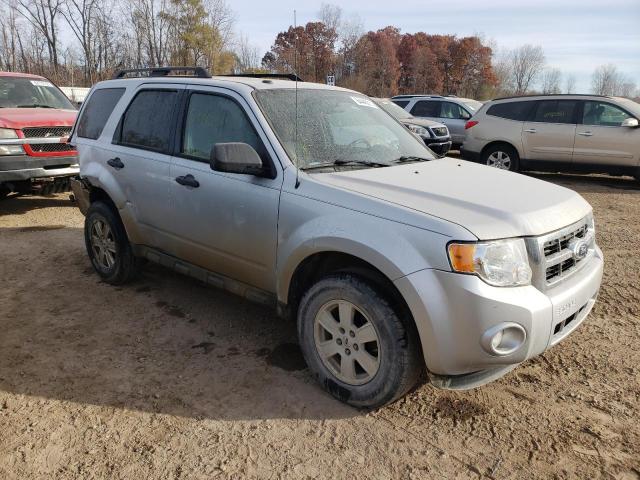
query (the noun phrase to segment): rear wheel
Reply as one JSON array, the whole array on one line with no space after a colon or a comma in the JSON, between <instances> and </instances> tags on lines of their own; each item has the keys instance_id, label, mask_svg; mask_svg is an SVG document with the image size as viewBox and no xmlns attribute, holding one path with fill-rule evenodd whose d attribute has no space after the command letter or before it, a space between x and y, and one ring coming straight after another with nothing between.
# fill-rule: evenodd
<instances>
[{"instance_id":1,"label":"rear wheel","mask_svg":"<svg viewBox=\"0 0 640 480\"><path fill-rule=\"evenodd\" d=\"M324 278L311 287L302 298L298 312L298 331L300 344L309 368L327 391L340 400L357 407L378 407L396 400L408 392L418 381L422 368L417 337L405 322L412 321L398 316L387 299L367 283L349 273Z\"/></svg>"},{"instance_id":2,"label":"rear wheel","mask_svg":"<svg viewBox=\"0 0 640 480\"><path fill-rule=\"evenodd\" d=\"M509 171L518 171L519 167L519 157L517 151L512 147L505 144L499 144L490 147L483 152L482 157L482 162L488 166Z\"/></svg>"},{"instance_id":3,"label":"rear wheel","mask_svg":"<svg viewBox=\"0 0 640 480\"><path fill-rule=\"evenodd\" d=\"M84 229L86 249L93 266L96 271L105 282L115 285L126 283L135 277L139 269L140 260L134 256L133 252L123 225L113 207L101 201L97 201L91 204L87 212Z\"/></svg>"}]
</instances>

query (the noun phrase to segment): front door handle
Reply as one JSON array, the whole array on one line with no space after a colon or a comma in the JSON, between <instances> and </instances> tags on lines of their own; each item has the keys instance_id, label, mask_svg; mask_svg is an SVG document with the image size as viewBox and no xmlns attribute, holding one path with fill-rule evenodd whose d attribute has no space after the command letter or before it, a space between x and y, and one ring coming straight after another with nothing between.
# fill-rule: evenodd
<instances>
[{"instance_id":1,"label":"front door handle","mask_svg":"<svg viewBox=\"0 0 640 480\"><path fill-rule=\"evenodd\" d=\"M527 133L537 133L537 130L532 128L533 129L528 129L524 131Z\"/></svg>"},{"instance_id":2,"label":"front door handle","mask_svg":"<svg viewBox=\"0 0 640 480\"><path fill-rule=\"evenodd\" d=\"M107 164L114 168L118 170L124 168L124 163L120 160L119 156L114 158L107 160Z\"/></svg>"},{"instance_id":3,"label":"front door handle","mask_svg":"<svg viewBox=\"0 0 640 480\"><path fill-rule=\"evenodd\" d=\"M589 131L585 132L578 132L578 135L590 137L591 136L593 136L593 133Z\"/></svg>"},{"instance_id":4,"label":"front door handle","mask_svg":"<svg viewBox=\"0 0 640 480\"><path fill-rule=\"evenodd\" d=\"M198 188L200 185L198 181L191 174L187 174L189 175L176 177L175 180L178 184L194 188Z\"/></svg>"}]
</instances>

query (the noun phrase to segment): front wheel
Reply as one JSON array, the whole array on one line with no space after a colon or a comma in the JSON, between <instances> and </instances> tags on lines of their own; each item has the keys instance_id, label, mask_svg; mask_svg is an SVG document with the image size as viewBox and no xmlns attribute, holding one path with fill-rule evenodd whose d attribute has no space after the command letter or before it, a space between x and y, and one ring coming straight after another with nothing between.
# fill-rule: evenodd
<instances>
[{"instance_id":1,"label":"front wheel","mask_svg":"<svg viewBox=\"0 0 640 480\"><path fill-rule=\"evenodd\" d=\"M407 323L411 319L401 319L384 296L359 278L348 274L342 274L324 278L310 288L301 300L297 317L299 341L306 361L311 371L327 391L340 400L354 406L373 408L390 403L404 395L417 383L423 366L417 336Z\"/></svg>"},{"instance_id":2,"label":"front wheel","mask_svg":"<svg viewBox=\"0 0 640 480\"><path fill-rule=\"evenodd\" d=\"M517 172L519 168L519 157L517 151L512 147L508 145L494 145L482 153L482 162L488 166L500 169Z\"/></svg>"},{"instance_id":3,"label":"front wheel","mask_svg":"<svg viewBox=\"0 0 640 480\"><path fill-rule=\"evenodd\" d=\"M87 252L95 270L104 281L113 285L126 283L135 277L139 269L139 259L134 256L124 227L113 207L101 201L91 203L86 215L84 232Z\"/></svg>"}]
</instances>

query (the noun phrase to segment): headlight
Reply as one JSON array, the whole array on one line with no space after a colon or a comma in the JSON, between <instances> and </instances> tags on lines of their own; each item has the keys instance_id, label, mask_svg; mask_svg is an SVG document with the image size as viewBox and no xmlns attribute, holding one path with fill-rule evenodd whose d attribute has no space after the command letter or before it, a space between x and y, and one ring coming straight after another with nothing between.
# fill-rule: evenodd
<instances>
[{"instance_id":1,"label":"headlight","mask_svg":"<svg viewBox=\"0 0 640 480\"><path fill-rule=\"evenodd\" d=\"M0 156L5 155L21 155L25 153L22 146L20 145L0 145Z\"/></svg>"},{"instance_id":2,"label":"headlight","mask_svg":"<svg viewBox=\"0 0 640 480\"><path fill-rule=\"evenodd\" d=\"M13 139L18 138L16 131L12 129L0 128L0 139Z\"/></svg>"},{"instance_id":3,"label":"headlight","mask_svg":"<svg viewBox=\"0 0 640 480\"><path fill-rule=\"evenodd\" d=\"M451 243L448 247L448 255L453 270L457 272L477 275L490 285L503 287L528 285L531 281L532 272L528 262L528 258L524 239L511 239L487 242L471 243Z\"/></svg>"},{"instance_id":4,"label":"headlight","mask_svg":"<svg viewBox=\"0 0 640 480\"><path fill-rule=\"evenodd\" d=\"M428 130L425 128L417 125L409 124L406 126L413 132L419 135L424 136L430 136Z\"/></svg>"}]
</instances>

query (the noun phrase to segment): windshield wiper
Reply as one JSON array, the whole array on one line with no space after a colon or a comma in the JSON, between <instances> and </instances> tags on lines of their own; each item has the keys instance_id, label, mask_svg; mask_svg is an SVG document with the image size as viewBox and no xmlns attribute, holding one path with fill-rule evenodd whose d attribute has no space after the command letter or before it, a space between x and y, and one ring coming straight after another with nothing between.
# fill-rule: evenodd
<instances>
[{"instance_id":1,"label":"windshield wiper","mask_svg":"<svg viewBox=\"0 0 640 480\"><path fill-rule=\"evenodd\" d=\"M363 160L353 160L337 159L336 161L312 165L302 168L302 170L308 170L325 168L337 166L362 165L366 166L379 167L387 167L393 164L386 162L371 161Z\"/></svg>"},{"instance_id":2,"label":"windshield wiper","mask_svg":"<svg viewBox=\"0 0 640 480\"><path fill-rule=\"evenodd\" d=\"M55 108L53 107L48 105L40 104L30 104L28 105L19 105L15 108Z\"/></svg>"},{"instance_id":3,"label":"windshield wiper","mask_svg":"<svg viewBox=\"0 0 640 480\"><path fill-rule=\"evenodd\" d=\"M416 156L401 156L394 160L394 163L398 163L417 162L428 161L432 159Z\"/></svg>"}]
</instances>

